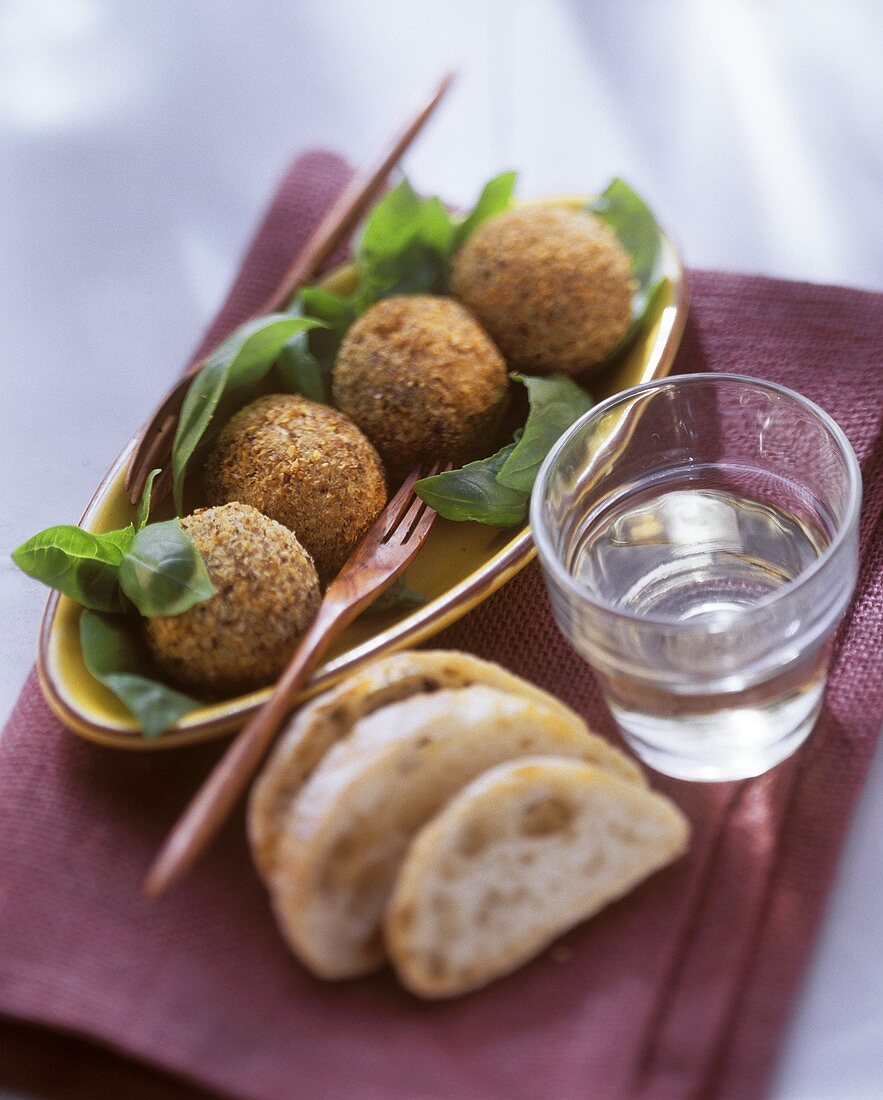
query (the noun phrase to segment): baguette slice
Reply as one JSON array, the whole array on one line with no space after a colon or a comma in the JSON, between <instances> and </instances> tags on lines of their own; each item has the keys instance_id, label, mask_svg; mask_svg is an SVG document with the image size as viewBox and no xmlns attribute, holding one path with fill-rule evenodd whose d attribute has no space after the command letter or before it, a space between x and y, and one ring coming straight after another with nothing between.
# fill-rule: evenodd
<instances>
[{"instance_id":1,"label":"baguette slice","mask_svg":"<svg viewBox=\"0 0 883 1100\"><path fill-rule=\"evenodd\" d=\"M686 850L690 828L685 818L669 799L581 762L554 757L538 756L501 763L471 783L416 835L402 866L385 915L384 928L389 955L401 983L420 997L432 999L454 996L481 986L519 967L563 932L621 896Z\"/></svg>"},{"instance_id":2,"label":"baguette slice","mask_svg":"<svg viewBox=\"0 0 883 1100\"><path fill-rule=\"evenodd\" d=\"M411 837L460 788L494 764L528 754L553 753L619 769L621 754L589 731L577 716L481 684L458 690L444 690L391 704L359 721L349 736L331 748L296 797L279 829L274 867L269 883L274 909L284 935L303 962L321 978L347 978L370 972L382 964L385 954L380 928L383 910Z\"/></svg>"},{"instance_id":3,"label":"baguette slice","mask_svg":"<svg viewBox=\"0 0 883 1100\"><path fill-rule=\"evenodd\" d=\"M405 651L372 662L302 708L288 726L253 788L249 804L248 831L255 863L266 881L273 872L279 824L306 778L333 744L348 736L358 721L393 702L446 689L459 689L482 683L534 701L554 711L576 718L575 713L553 696L491 662L455 651ZM645 782L642 771L623 753L608 759L611 767L616 763L622 774L640 783Z\"/></svg>"}]
</instances>

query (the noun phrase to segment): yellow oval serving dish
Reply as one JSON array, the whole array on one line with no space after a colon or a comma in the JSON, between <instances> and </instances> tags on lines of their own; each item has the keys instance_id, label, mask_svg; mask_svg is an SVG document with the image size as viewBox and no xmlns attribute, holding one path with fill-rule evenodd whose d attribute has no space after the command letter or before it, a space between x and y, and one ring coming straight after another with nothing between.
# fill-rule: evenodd
<instances>
[{"instance_id":1,"label":"yellow oval serving dish","mask_svg":"<svg viewBox=\"0 0 883 1100\"><path fill-rule=\"evenodd\" d=\"M324 689L362 663L382 654L423 642L474 608L524 567L535 555L529 526L501 531L478 524L437 520L428 542L406 574L406 584L425 595L427 603L417 608L364 615L345 631L304 692L304 699ZM203 706L185 716L176 727L156 739L145 739L120 701L89 674L82 660L79 638L79 605L53 591L49 598L40 629L38 671L43 693L54 712L68 728L87 739L110 746L138 750L171 748L217 737L241 726L269 695L269 688ZM679 254L670 237L663 233L662 272L667 281L630 349L615 365L591 380L589 390L597 401L627 388L669 374L681 338L689 304L689 285ZM134 438L116 459L79 521L88 530L101 532L125 526L135 515L123 486L124 474L135 445ZM322 285L347 295L355 288L356 270L348 264L327 275ZM584 205L586 197L533 200L544 203Z\"/></svg>"}]
</instances>

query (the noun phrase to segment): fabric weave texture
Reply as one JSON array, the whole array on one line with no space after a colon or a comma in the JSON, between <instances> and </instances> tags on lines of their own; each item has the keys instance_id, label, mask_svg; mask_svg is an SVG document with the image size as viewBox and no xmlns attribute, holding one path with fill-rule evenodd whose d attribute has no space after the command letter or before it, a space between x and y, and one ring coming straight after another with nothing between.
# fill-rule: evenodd
<instances>
[{"instance_id":1,"label":"fabric weave texture","mask_svg":"<svg viewBox=\"0 0 883 1100\"><path fill-rule=\"evenodd\" d=\"M127 754L85 743L61 728L30 676L0 744L0 1018L0 1082L47 1096L197 1097L200 1089L250 1100L333 1097L337 1100L595 1100L716 1098L746 1100L763 1095L811 948L846 828L871 760L883 711L883 296L847 289L696 270L691 317L675 370L731 371L766 378L800 390L837 418L856 450L863 470L862 561L858 593L838 638L822 720L802 751L766 776L739 784L693 785L651 776L688 814L695 830L690 853L513 975L474 995L437 1005L420 1004L399 989L390 974L333 986L313 980L286 951L249 858L240 815L187 882L156 904L141 895L142 877L163 837L223 747L213 744L165 753ZM536 563L430 645L462 648L501 663L566 700L599 732L617 737L590 673L555 628ZM319 150L299 158L285 176L223 308L196 353L207 351L265 299L314 224L351 175L345 162Z\"/></svg>"}]
</instances>

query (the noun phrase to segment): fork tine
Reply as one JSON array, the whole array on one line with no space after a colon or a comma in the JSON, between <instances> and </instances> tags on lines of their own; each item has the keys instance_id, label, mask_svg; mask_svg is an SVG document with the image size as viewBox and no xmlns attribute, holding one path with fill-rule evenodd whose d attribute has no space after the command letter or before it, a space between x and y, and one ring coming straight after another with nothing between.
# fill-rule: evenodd
<instances>
[{"instance_id":1,"label":"fork tine","mask_svg":"<svg viewBox=\"0 0 883 1100\"><path fill-rule=\"evenodd\" d=\"M433 509L427 506L409 535L409 541L413 541L419 544L425 539L432 527L437 516L437 512Z\"/></svg>"},{"instance_id":2,"label":"fork tine","mask_svg":"<svg viewBox=\"0 0 883 1100\"><path fill-rule=\"evenodd\" d=\"M153 501L159 503L171 492L173 483L173 477L171 467L165 466L153 486Z\"/></svg>"},{"instance_id":3,"label":"fork tine","mask_svg":"<svg viewBox=\"0 0 883 1100\"><path fill-rule=\"evenodd\" d=\"M381 539L383 540L395 529L406 509L410 506L413 495L413 486L422 474L419 468L415 468L407 477L395 495L386 506L385 513L387 519Z\"/></svg>"},{"instance_id":4,"label":"fork tine","mask_svg":"<svg viewBox=\"0 0 883 1100\"><path fill-rule=\"evenodd\" d=\"M406 541L414 541L418 546L425 540L437 517L437 511L427 504L406 536ZM453 468L453 463L449 461L443 464L439 462L434 464L428 476L433 476L443 470L448 471Z\"/></svg>"},{"instance_id":5,"label":"fork tine","mask_svg":"<svg viewBox=\"0 0 883 1100\"><path fill-rule=\"evenodd\" d=\"M403 536L399 541L403 544L408 542L425 512L429 510L434 518L435 512L427 507L424 501L413 493L413 487L417 480L436 475L442 468L451 469L451 462L442 467L441 462L436 461L426 474L419 468L412 471L389 507L390 519L380 540L383 544L390 542L395 534L403 532ZM406 502L400 503L406 489L410 490ZM428 522L431 527L432 518Z\"/></svg>"},{"instance_id":6,"label":"fork tine","mask_svg":"<svg viewBox=\"0 0 883 1100\"><path fill-rule=\"evenodd\" d=\"M393 536L397 534L401 536L398 540L403 544L408 542L410 536L423 512L427 507L424 501L420 498L415 496L411 505L402 519L390 533L388 537L391 540Z\"/></svg>"}]
</instances>

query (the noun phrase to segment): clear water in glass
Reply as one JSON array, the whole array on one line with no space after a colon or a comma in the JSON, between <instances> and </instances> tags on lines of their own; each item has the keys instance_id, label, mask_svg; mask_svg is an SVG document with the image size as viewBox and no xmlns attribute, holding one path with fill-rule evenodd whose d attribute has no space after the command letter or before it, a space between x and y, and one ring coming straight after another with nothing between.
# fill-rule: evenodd
<instances>
[{"instance_id":1,"label":"clear water in glass","mask_svg":"<svg viewBox=\"0 0 883 1100\"><path fill-rule=\"evenodd\" d=\"M688 480L652 478L637 484L598 514L587 518L575 546L571 567L576 580L607 604L637 616L723 626L799 576L822 554L832 535L819 523L812 524L782 504L760 499L726 487L727 478L719 472L692 470ZM619 724L639 743L643 755L651 764L657 757L671 770L672 752L689 759L691 742L702 764L683 777L711 779L735 766L744 771L755 750L764 748L763 766L770 766L766 748L780 730L790 730L799 741L817 716L825 681L826 652L820 650L756 683L748 668L743 676L729 676L716 692L704 681L694 685L683 679L649 688L644 674L605 676L609 704ZM738 631L710 638L674 634L665 638L666 660L688 668L697 657L696 649L714 646L719 657L728 640L735 652L743 643ZM637 630L633 644L643 663L658 657ZM784 757L791 749L787 742L777 746Z\"/></svg>"}]
</instances>

